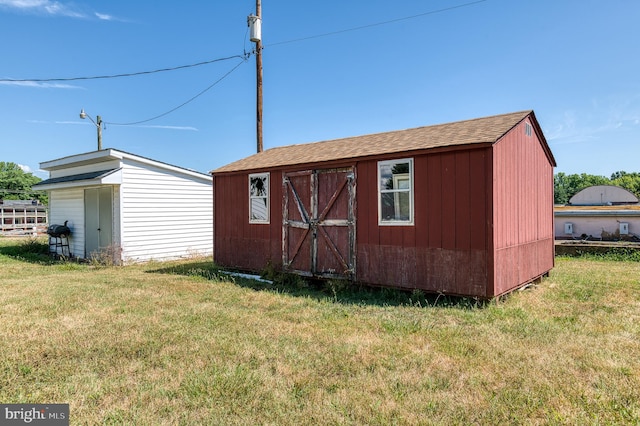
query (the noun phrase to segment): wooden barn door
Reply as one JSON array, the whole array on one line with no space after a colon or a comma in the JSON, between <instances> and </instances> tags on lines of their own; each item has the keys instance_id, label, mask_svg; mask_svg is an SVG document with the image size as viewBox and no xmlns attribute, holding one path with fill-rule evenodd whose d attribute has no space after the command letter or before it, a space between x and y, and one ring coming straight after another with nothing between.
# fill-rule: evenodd
<instances>
[{"instance_id":1,"label":"wooden barn door","mask_svg":"<svg viewBox=\"0 0 640 426\"><path fill-rule=\"evenodd\" d=\"M283 178L283 270L314 277L355 279L356 264L355 229L355 174L352 168L340 168L286 173Z\"/></svg>"}]
</instances>

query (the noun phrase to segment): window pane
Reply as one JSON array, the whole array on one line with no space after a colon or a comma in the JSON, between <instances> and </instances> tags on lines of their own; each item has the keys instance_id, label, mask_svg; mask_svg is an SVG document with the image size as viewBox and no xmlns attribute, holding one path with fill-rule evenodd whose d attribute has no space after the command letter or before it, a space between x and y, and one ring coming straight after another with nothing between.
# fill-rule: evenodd
<instances>
[{"instance_id":1,"label":"window pane","mask_svg":"<svg viewBox=\"0 0 640 426\"><path fill-rule=\"evenodd\" d=\"M262 176L258 177L250 177L250 196L267 196L267 176Z\"/></svg>"},{"instance_id":2,"label":"window pane","mask_svg":"<svg viewBox=\"0 0 640 426\"><path fill-rule=\"evenodd\" d=\"M262 221L266 221L268 216L267 215L267 198L251 198L251 220Z\"/></svg>"},{"instance_id":3,"label":"window pane","mask_svg":"<svg viewBox=\"0 0 640 426\"><path fill-rule=\"evenodd\" d=\"M406 221L410 220L410 192L402 192L395 194L396 220L401 220Z\"/></svg>"},{"instance_id":4,"label":"window pane","mask_svg":"<svg viewBox=\"0 0 640 426\"><path fill-rule=\"evenodd\" d=\"M399 189L406 189L406 190L410 189L410 180L408 176L409 175L405 176L398 176L394 177L396 187Z\"/></svg>"},{"instance_id":5,"label":"window pane","mask_svg":"<svg viewBox=\"0 0 640 426\"><path fill-rule=\"evenodd\" d=\"M399 163L380 164L380 189L383 191L393 189L410 189L409 162L397 162Z\"/></svg>"},{"instance_id":6,"label":"window pane","mask_svg":"<svg viewBox=\"0 0 640 426\"><path fill-rule=\"evenodd\" d=\"M390 221L395 220L395 212L394 193L382 193L381 196L381 221Z\"/></svg>"},{"instance_id":7,"label":"window pane","mask_svg":"<svg viewBox=\"0 0 640 426\"><path fill-rule=\"evenodd\" d=\"M378 163L379 171L380 213L380 222L412 222L412 180L411 160L400 160L396 161L382 162Z\"/></svg>"},{"instance_id":8,"label":"window pane","mask_svg":"<svg viewBox=\"0 0 640 426\"><path fill-rule=\"evenodd\" d=\"M269 203L269 174L260 173L262 174L249 175L249 221L255 223L269 223L269 213L268 209Z\"/></svg>"},{"instance_id":9,"label":"window pane","mask_svg":"<svg viewBox=\"0 0 640 426\"><path fill-rule=\"evenodd\" d=\"M395 193L385 193L381 194L381 207L382 221L406 221L410 220L410 192L397 192Z\"/></svg>"}]
</instances>

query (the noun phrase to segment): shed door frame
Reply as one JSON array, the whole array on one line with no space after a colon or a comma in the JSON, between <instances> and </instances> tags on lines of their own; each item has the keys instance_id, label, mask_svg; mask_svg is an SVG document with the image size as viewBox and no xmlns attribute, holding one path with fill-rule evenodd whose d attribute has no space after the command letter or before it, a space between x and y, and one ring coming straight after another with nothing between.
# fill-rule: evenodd
<instances>
[{"instance_id":1,"label":"shed door frame","mask_svg":"<svg viewBox=\"0 0 640 426\"><path fill-rule=\"evenodd\" d=\"M94 254L108 248L113 244L113 189L110 185L100 187L84 189L85 233L85 258L88 258Z\"/></svg>"},{"instance_id":2,"label":"shed door frame","mask_svg":"<svg viewBox=\"0 0 640 426\"><path fill-rule=\"evenodd\" d=\"M356 179L354 167L342 168L322 169L283 173L283 235L282 248L283 270L307 276L314 276L324 278L356 279L356 220L355 209ZM337 181L335 187L328 188L325 182L333 180L321 179L326 174L335 174ZM333 191L331 196L323 205L319 205L319 191ZM296 258L309 255L308 264L305 258L300 264L307 266L303 269L295 266ZM302 177L302 183L308 178L309 188L302 188L292 181ZM292 203L300 217L289 217L289 207ZM336 268L324 269L327 263L336 264ZM309 200L302 199L300 193L309 193ZM344 212L335 218L336 211ZM320 245L324 250L319 250Z\"/></svg>"}]
</instances>

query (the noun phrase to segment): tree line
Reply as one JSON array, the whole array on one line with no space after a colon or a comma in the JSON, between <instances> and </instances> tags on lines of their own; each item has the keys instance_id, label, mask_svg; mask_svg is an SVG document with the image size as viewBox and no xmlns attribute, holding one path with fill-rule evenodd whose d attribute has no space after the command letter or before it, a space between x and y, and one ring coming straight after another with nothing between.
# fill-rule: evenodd
<instances>
[{"instance_id":1,"label":"tree line","mask_svg":"<svg viewBox=\"0 0 640 426\"><path fill-rule=\"evenodd\" d=\"M567 204L573 195L587 187L597 185L613 185L621 187L633 193L636 197L640 198L640 173L636 172L629 173L624 171L619 171L612 174L610 178L604 176L585 174L587 173L577 174L566 174L561 172L554 175L554 202L557 204Z\"/></svg>"},{"instance_id":2,"label":"tree line","mask_svg":"<svg viewBox=\"0 0 640 426\"><path fill-rule=\"evenodd\" d=\"M34 191L31 187L42 180L31 173L23 171L17 163L0 161L0 200L37 200L43 204L48 204L48 199L46 191Z\"/></svg>"}]
</instances>

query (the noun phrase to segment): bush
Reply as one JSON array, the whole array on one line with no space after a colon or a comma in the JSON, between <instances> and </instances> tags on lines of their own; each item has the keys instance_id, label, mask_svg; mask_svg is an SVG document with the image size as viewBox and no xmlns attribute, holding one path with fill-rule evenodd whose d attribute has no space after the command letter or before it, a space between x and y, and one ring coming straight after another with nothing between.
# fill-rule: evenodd
<instances>
[{"instance_id":1,"label":"bush","mask_svg":"<svg viewBox=\"0 0 640 426\"><path fill-rule=\"evenodd\" d=\"M28 237L21 241L20 246L20 251L24 254L29 254L44 255L48 254L49 250L49 246L47 241L41 238L37 237Z\"/></svg>"}]
</instances>

